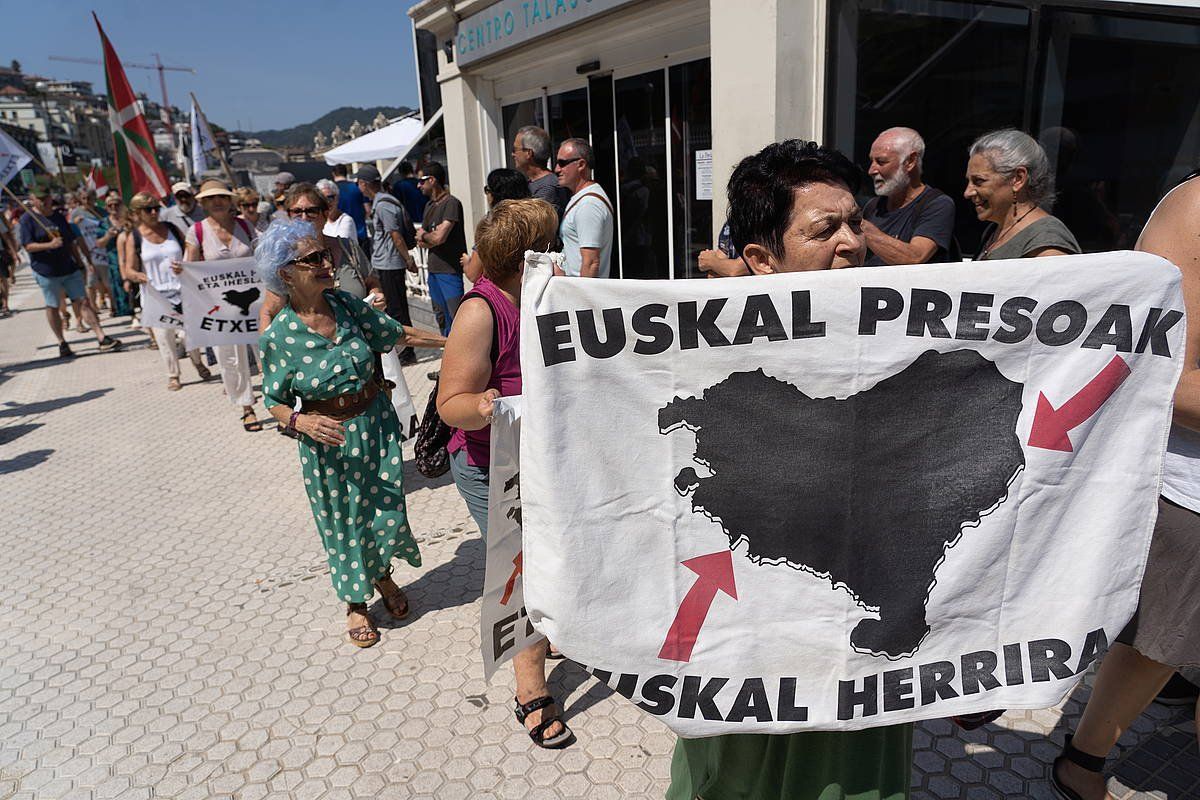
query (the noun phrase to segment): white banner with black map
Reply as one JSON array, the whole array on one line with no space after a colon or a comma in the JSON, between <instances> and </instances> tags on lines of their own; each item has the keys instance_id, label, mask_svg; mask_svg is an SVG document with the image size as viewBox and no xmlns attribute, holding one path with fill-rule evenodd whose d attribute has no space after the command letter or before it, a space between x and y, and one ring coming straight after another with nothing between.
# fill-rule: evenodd
<instances>
[{"instance_id":1,"label":"white banner with black map","mask_svg":"<svg viewBox=\"0 0 1200 800\"><path fill-rule=\"evenodd\" d=\"M1047 707L1057 703L1113 640L1134 612L1153 525L1173 392L1182 366L1185 329L1179 271L1155 255L1123 252L1014 261L857 269L700 281L610 281L551 277L531 254L522 299L523 412L521 442L525 601L530 621L567 655L681 735L855 729L997 709Z\"/></svg>"},{"instance_id":2,"label":"white banner with black map","mask_svg":"<svg viewBox=\"0 0 1200 800\"><path fill-rule=\"evenodd\" d=\"M200 348L218 345L257 344L260 333L257 320L263 297L263 287L256 274L254 258L249 257L207 262L185 262L180 277L184 325L188 346Z\"/></svg>"}]
</instances>

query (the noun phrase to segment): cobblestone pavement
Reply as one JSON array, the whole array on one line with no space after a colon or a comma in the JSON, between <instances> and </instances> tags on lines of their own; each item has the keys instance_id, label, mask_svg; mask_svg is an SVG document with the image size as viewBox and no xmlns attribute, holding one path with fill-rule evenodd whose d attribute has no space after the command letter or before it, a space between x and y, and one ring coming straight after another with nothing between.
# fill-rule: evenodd
<instances>
[{"instance_id":1,"label":"cobblestone pavement","mask_svg":"<svg viewBox=\"0 0 1200 800\"><path fill-rule=\"evenodd\" d=\"M145 349L146 336L114 322L106 326L129 346L124 353L97 354L93 340L71 333L79 358L58 362L28 272L20 273L14 304L22 312L0 323L0 538L0 798L296 798L662 798L674 739L667 729L565 661L554 665L551 684L580 740L557 754L534 749L511 716L509 672L485 685L476 644L483 557L481 542L449 478L425 481L409 466L405 473L411 518L426 560L420 571L399 567L397 582L407 585L415 614L367 651L343 643L344 617L334 600L302 487L293 444L270 432L244 434L217 381L202 385L184 362L184 391L168 394L157 353ZM983 731L960 733L944 720L923 724L916 733L915 798L1051 797L1043 775L1077 717L1088 688L1081 686L1060 710L1011 713ZM1127 736L1111 762L1119 797L1200 798L1200 764L1189 711L1153 706ZM428 393L432 354L406 372L419 406Z\"/></svg>"}]
</instances>

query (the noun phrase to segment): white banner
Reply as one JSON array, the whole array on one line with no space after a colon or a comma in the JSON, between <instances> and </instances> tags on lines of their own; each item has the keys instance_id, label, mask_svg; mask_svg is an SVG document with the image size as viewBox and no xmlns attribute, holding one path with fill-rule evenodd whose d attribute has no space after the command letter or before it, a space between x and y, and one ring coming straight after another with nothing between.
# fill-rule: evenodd
<instances>
[{"instance_id":1,"label":"white banner","mask_svg":"<svg viewBox=\"0 0 1200 800\"><path fill-rule=\"evenodd\" d=\"M181 298L177 292L171 296L167 296L155 289L149 283L139 285L141 301L141 308L140 323L143 327L160 328L180 330L184 328L183 308Z\"/></svg>"},{"instance_id":2,"label":"white banner","mask_svg":"<svg viewBox=\"0 0 1200 800\"><path fill-rule=\"evenodd\" d=\"M1179 271L1155 255L1124 252L1030 260L857 269L700 281L626 281L556 278L531 254L522 297L524 589L529 617L562 651L682 735L856 729L995 709L1048 707L1058 702L1121 629L1135 608L1155 514L1172 396L1182 366L1185 328Z\"/></svg>"},{"instance_id":3,"label":"white banner","mask_svg":"<svg viewBox=\"0 0 1200 800\"><path fill-rule=\"evenodd\" d=\"M522 650L545 638L528 620L524 602L523 580L521 480L519 456L522 397L499 398L495 403L491 434L491 447L487 546L484 587L481 612L481 647L485 680L490 680L497 668Z\"/></svg>"},{"instance_id":4,"label":"white banner","mask_svg":"<svg viewBox=\"0 0 1200 800\"><path fill-rule=\"evenodd\" d=\"M263 287L257 278L252 257L208 262L185 262L180 277L185 332L189 347L202 348L216 345L257 344L259 333L257 319L263 296Z\"/></svg>"},{"instance_id":5,"label":"white banner","mask_svg":"<svg viewBox=\"0 0 1200 800\"><path fill-rule=\"evenodd\" d=\"M0 129L0 186L7 185L26 165L32 161L32 156L4 131Z\"/></svg>"},{"instance_id":6,"label":"white banner","mask_svg":"<svg viewBox=\"0 0 1200 800\"><path fill-rule=\"evenodd\" d=\"M58 159L58 152L53 143L40 141L35 144L39 157L46 170L51 174L61 174L62 171Z\"/></svg>"}]
</instances>

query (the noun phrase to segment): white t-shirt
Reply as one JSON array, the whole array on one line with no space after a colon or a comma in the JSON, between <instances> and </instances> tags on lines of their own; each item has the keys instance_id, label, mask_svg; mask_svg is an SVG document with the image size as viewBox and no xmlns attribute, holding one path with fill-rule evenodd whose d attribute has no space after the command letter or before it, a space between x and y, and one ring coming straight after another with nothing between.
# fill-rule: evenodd
<instances>
[{"instance_id":1,"label":"white t-shirt","mask_svg":"<svg viewBox=\"0 0 1200 800\"><path fill-rule=\"evenodd\" d=\"M323 233L326 237L343 238L352 241L357 241L356 226L354 220L347 214L341 213L335 221L327 221L323 227Z\"/></svg>"},{"instance_id":2,"label":"white t-shirt","mask_svg":"<svg viewBox=\"0 0 1200 800\"><path fill-rule=\"evenodd\" d=\"M566 261L563 272L571 276L579 276L582 262L580 247L598 248L600 252L598 278L609 278L614 228L614 222L611 202L599 183L593 183L571 197L561 223L560 236L563 241L563 251Z\"/></svg>"}]
</instances>

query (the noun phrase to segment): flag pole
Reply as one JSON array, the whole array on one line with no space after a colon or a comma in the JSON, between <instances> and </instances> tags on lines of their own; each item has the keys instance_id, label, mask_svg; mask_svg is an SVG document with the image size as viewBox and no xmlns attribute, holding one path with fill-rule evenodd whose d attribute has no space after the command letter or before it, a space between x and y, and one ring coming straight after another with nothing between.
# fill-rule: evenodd
<instances>
[{"instance_id":1,"label":"flag pole","mask_svg":"<svg viewBox=\"0 0 1200 800\"><path fill-rule=\"evenodd\" d=\"M59 230L50 228L42 222L38 213L30 211L31 215L34 220L43 230L46 234L52 237L58 237L62 235ZM20 198L8 188L7 184L0 184L4 192L8 194L19 205L23 205Z\"/></svg>"},{"instance_id":2,"label":"flag pole","mask_svg":"<svg viewBox=\"0 0 1200 800\"><path fill-rule=\"evenodd\" d=\"M223 150L214 138L215 149L221 164L229 181L231 190L237 187L237 182L232 169L225 157ZM192 101L200 116L207 126L207 119L193 92L189 92ZM212 126L209 126L210 131Z\"/></svg>"}]
</instances>

